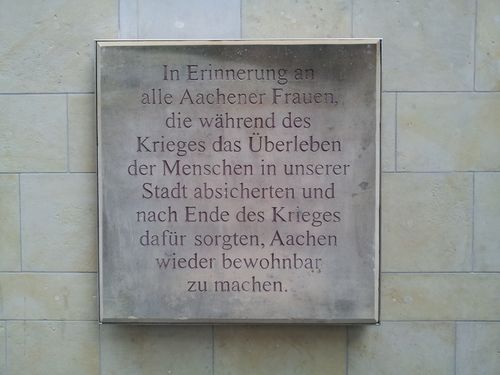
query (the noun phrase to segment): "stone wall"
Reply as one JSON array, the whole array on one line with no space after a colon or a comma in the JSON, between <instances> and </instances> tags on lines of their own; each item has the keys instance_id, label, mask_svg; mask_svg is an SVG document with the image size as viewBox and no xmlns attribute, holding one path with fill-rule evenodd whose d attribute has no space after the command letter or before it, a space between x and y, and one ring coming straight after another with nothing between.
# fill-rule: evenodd
<instances>
[{"instance_id":1,"label":"stone wall","mask_svg":"<svg viewBox=\"0 0 500 375\"><path fill-rule=\"evenodd\" d=\"M295 374L404 375L421 374L493 375L500 373L500 3L496 0L320 0L316 1L268 0L155 1L151 0L51 0L43 1L18 0L1 2L0 23L0 374ZM97 285L96 202L93 43L94 38L237 38L299 37L383 37L383 134L381 326L357 327L293 326L194 326L99 326L97 322Z\"/></svg>"}]
</instances>

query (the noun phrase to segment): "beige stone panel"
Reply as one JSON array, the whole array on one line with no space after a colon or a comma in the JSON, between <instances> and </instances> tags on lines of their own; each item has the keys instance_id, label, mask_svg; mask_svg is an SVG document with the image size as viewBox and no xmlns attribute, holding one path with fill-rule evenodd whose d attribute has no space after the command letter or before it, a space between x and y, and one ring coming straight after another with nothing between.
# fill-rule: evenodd
<instances>
[{"instance_id":1,"label":"beige stone panel","mask_svg":"<svg viewBox=\"0 0 500 375\"><path fill-rule=\"evenodd\" d=\"M71 172L96 172L96 137L95 104L95 95L68 95L68 102L69 148L69 167Z\"/></svg>"},{"instance_id":2,"label":"beige stone panel","mask_svg":"<svg viewBox=\"0 0 500 375\"><path fill-rule=\"evenodd\" d=\"M378 192L375 188L375 125L373 121L374 81L366 77L376 73L363 68L375 62L375 46L282 47L250 46L242 49L236 46L214 45L201 48L176 47L173 54L166 45L160 54L149 49L140 56L129 48L102 46L103 65L102 86L103 126L101 130L102 194L103 255L101 266L105 273L101 285L101 321L176 321L181 324L186 318L201 321L223 320L235 322L242 319L255 322L316 321L377 321L378 264L374 264L375 210ZM290 56L299 52L311 57L297 64L313 64L314 69L331 66L313 86L318 91L334 86L344 98L363 97L358 105L347 99L332 112L319 106L313 120L323 125L311 131L268 129L259 139L275 150L280 147L276 140L300 139L311 133L311 139L340 139L345 146L339 156L319 152L276 152L269 154L252 139L239 152L222 154L218 152L219 132L206 128L165 130L151 124L165 122L165 111L158 107L153 111L137 103L137 94L121 79L125 68L128 79L149 86L158 80L155 71L144 73L147 66L161 66L160 56L169 55L173 65L176 58L200 61L217 67L218 57L235 55L234 64L240 64L241 54L260 61L258 65L288 67ZM131 161L161 164L161 158L169 157L168 170L176 157L182 170L184 151L165 155L147 154L126 146L140 134L151 148L154 140L160 140L168 134L169 138L185 140L189 133L197 140L204 140L206 144L184 158L189 163L221 165L222 160L246 164L246 176L235 176L234 167L230 177L216 176L217 170L209 176L173 176L177 173L161 173L159 164L149 177L132 176ZM162 244L162 233L177 241L176 256L214 256L210 271L200 273L193 269L182 272L167 272L166 256L174 256ZM295 165L309 163L347 163L342 176L332 177L332 167L328 176L302 176ZM186 199L155 199L147 190L174 184L187 185ZM137 224L136 212L165 209L167 204L179 215L171 215L169 226L158 222L167 219L163 214L155 223ZM227 107L229 111L267 117L274 107L270 103L255 107L241 106ZM210 196L218 186L234 193L230 199L197 199L197 195ZM269 193L269 185L292 185L286 200ZM314 270L305 270L308 260L292 260L292 271L276 270L277 262L284 268L290 268L288 257L313 257ZM276 167L278 176L265 176L256 169L262 160ZM332 180L338 182L340 198L333 203L318 197L328 198ZM184 106L171 106L168 111L182 112L194 119L205 111L201 107L186 113ZM227 140L242 138L242 129L224 129L223 138ZM291 114L273 112L277 126L286 125ZM339 210L341 218L338 225L321 212ZM221 217L205 220L203 211L213 210L216 204ZM284 106L302 117L309 113L304 106ZM186 293L192 280L199 281L202 293ZM218 86L234 92L234 84L210 83L213 90ZM262 211L264 221L251 217L250 211ZM329 232L329 248L317 234ZM353 69L347 67L341 51L348 53ZM276 83L258 84L260 91L271 89ZM344 68L348 71L342 81L335 73ZM256 200L256 185L266 198ZM256 267L243 264L246 260L260 262ZM181 94L186 86L181 84L173 92ZM342 244L332 252L338 241L331 231L338 235ZM265 286L265 280L273 280L271 290ZM121 63L144 61L143 65ZM197 206L187 212L184 206ZM185 237L184 246L177 239ZM317 199L309 198L309 190ZM230 284L232 292L225 294ZM152 186L143 186L144 180Z\"/></svg>"},{"instance_id":3,"label":"beige stone panel","mask_svg":"<svg viewBox=\"0 0 500 375\"><path fill-rule=\"evenodd\" d=\"M500 93L427 93L425 94L398 94L398 133L397 158L398 170L407 171L441 171L500 170L500 149L498 141L500 137L500 127L498 122L500 117Z\"/></svg>"},{"instance_id":4,"label":"beige stone panel","mask_svg":"<svg viewBox=\"0 0 500 375\"><path fill-rule=\"evenodd\" d=\"M20 270L21 263L20 244L19 200L19 188L17 175L0 175L0 213L1 217L0 228L0 271L15 271Z\"/></svg>"},{"instance_id":5,"label":"beige stone panel","mask_svg":"<svg viewBox=\"0 0 500 375\"><path fill-rule=\"evenodd\" d=\"M268 1L264 0L244 0L242 4L242 38L307 38L330 37L351 37L351 2L344 0L297 1L287 0Z\"/></svg>"},{"instance_id":6,"label":"beige stone panel","mask_svg":"<svg viewBox=\"0 0 500 375\"><path fill-rule=\"evenodd\" d=\"M500 271L500 173L478 173L475 177L475 197L474 248L474 270L479 271Z\"/></svg>"},{"instance_id":7,"label":"beige stone panel","mask_svg":"<svg viewBox=\"0 0 500 375\"><path fill-rule=\"evenodd\" d=\"M0 95L0 172L32 172L65 171L67 162L66 123L66 100L64 95Z\"/></svg>"},{"instance_id":8,"label":"beige stone panel","mask_svg":"<svg viewBox=\"0 0 500 375\"><path fill-rule=\"evenodd\" d=\"M200 0L178 1L152 0L136 0L138 5L137 20L137 26L138 38L144 39L241 39L241 9L239 0ZM124 16L130 18L130 11Z\"/></svg>"},{"instance_id":9,"label":"beige stone panel","mask_svg":"<svg viewBox=\"0 0 500 375\"><path fill-rule=\"evenodd\" d=\"M0 17L0 33L2 37L0 43L0 92L55 92L93 91L95 82L94 73L94 39L116 38L118 26L118 5L116 0L101 0L79 1L55 0L43 1L20 0L3 2Z\"/></svg>"},{"instance_id":10,"label":"beige stone panel","mask_svg":"<svg viewBox=\"0 0 500 375\"><path fill-rule=\"evenodd\" d=\"M90 375L99 373L98 330L97 322L20 322L8 322L7 338L8 354L8 374L53 375Z\"/></svg>"},{"instance_id":11,"label":"beige stone panel","mask_svg":"<svg viewBox=\"0 0 500 375\"><path fill-rule=\"evenodd\" d=\"M97 265L96 183L96 182L95 174L38 174L21 176L22 217L23 270L50 271L96 271Z\"/></svg>"},{"instance_id":12,"label":"beige stone panel","mask_svg":"<svg viewBox=\"0 0 500 375\"><path fill-rule=\"evenodd\" d=\"M461 322L457 324L457 375L489 375L498 374L500 370L500 322Z\"/></svg>"},{"instance_id":13,"label":"beige stone panel","mask_svg":"<svg viewBox=\"0 0 500 375\"><path fill-rule=\"evenodd\" d=\"M169 374L188 375L195 374L200 375L212 373L212 328L208 326L133 326L108 325L101 325L101 366L103 375Z\"/></svg>"},{"instance_id":14,"label":"beige stone panel","mask_svg":"<svg viewBox=\"0 0 500 375\"><path fill-rule=\"evenodd\" d=\"M395 171L395 145L396 119L395 121L396 113L396 93L384 93L382 96L382 106L381 129L381 147L382 171Z\"/></svg>"},{"instance_id":15,"label":"beige stone panel","mask_svg":"<svg viewBox=\"0 0 500 375\"><path fill-rule=\"evenodd\" d=\"M476 89L487 91L500 91L500 2L495 0L478 0L477 30L476 51Z\"/></svg>"},{"instance_id":16,"label":"beige stone panel","mask_svg":"<svg viewBox=\"0 0 500 375\"><path fill-rule=\"evenodd\" d=\"M139 2L136 0L119 0L119 21L120 25L119 38L128 39L136 39L138 36L138 10ZM159 13L158 16L162 16Z\"/></svg>"},{"instance_id":17,"label":"beige stone panel","mask_svg":"<svg viewBox=\"0 0 500 375\"><path fill-rule=\"evenodd\" d=\"M97 276L93 274L80 274L74 273L68 274L32 273L0 273L0 319L19 319L88 320L97 319Z\"/></svg>"},{"instance_id":18,"label":"beige stone panel","mask_svg":"<svg viewBox=\"0 0 500 375\"><path fill-rule=\"evenodd\" d=\"M344 327L312 326L251 326L241 327L219 326L215 328L214 368L216 374L224 375L235 374L250 374L254 375L267 374L315 374L344 375L346 367L346 332Z\"/></svg>"},{"instance_id":19,"label":"beige stone panel","mask_svg":"<svg viewBox=\"0 0 500 375\"><path fill-rule=\"evenodd\" d=\"M349 375L392 375L453 374L454 368L454 346L455 342L454 323L450 322L384 322L379 326L355 327L349 329Z\"/></svg>"},{"instance_id":20,"label":"beige stone panel","mask_svg":"<svg viewBox=\"0 0 500 375\"><path fill-rule=\"evenodd\" d=\"M381 320L500 320L500 274L471 274L383 274L381 289Z\"/></svg>"},{"instance_id":21,"label":"beige stone panel","mask_svg":"<svg viewBox=\"0 0 500 375\"><path fill-rule=\"evenodd\" d=\"M7 364L6 351L6 329L5 327L6 323L4 322L0 322L0 374L7 374L7 370L6 368Z\"/></svg>"},{"instance_id":22,"label":"beige stone panel","mask_svg":"<svg viewBox=\"0 0 500 375\"><path fill-rule=\"evenodd\" d=\"M354 37L383 37L383 90L400 91L463 90L471 90L473 85L474 34L475 0L429 0L425 2L405 0L398 1L390 0L355 0L353 12L353 29Z\"/></svg>"},{"instance_id":23,"label":"beige stone panel","mask_svg":"<svg viewBox=\"0 0 500 375\"><path fill-rule=\"evenodd\" d=\"M472 228L472 174L468 173L385 173L383 177L382 200L382 271L406 271L410 272L427 271L462 271L471 270Z\"/></svg>"}]
</instances>

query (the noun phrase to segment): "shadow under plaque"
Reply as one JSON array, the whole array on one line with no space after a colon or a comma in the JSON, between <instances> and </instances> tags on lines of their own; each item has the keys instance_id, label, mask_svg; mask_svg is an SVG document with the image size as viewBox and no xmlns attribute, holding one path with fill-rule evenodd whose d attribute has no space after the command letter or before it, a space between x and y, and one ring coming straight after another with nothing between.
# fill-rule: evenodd
<instances>
[{"instance_id":1,"label":"shadow under plaque","mask_svg":"<svg viewBox=\"0 0 500 375\"><path fill-rule=\"evenodd\" d=\"M97 41L97 78L100 322L107 323L377 323L379 314L380 68L380 39L322 39L314 40L220 41Z\"/></svg>"}]
</instances>

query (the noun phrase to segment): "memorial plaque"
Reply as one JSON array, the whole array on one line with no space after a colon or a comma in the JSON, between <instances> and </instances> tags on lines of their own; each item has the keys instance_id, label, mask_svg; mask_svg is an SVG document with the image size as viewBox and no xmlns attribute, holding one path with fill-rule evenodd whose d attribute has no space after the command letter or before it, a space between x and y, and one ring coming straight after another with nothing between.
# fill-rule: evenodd
<instances>
[{"instance_id":1,"label":"memorial plaque","mask_svg":"<svg viewBox=\"0 0 500 375\"><path fill-rule=\"evenodd\" d=\"M97 41L97 58L100 322L159 323L372 323L378 322L379 236L380 39L353 40L320 40L246 41Z\"/></svg>"}]
</instances>

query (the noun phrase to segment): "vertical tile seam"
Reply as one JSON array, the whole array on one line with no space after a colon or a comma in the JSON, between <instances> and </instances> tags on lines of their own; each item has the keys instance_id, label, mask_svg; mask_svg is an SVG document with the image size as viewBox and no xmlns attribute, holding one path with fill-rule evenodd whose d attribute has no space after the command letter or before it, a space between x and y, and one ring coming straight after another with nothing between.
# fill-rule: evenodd
<instances>
[{"instance_id":1,"label":"vertical tile seam","mask_svg":"<svg viewBox=\"0 0 500 375\"><path fill-rule=\"evenodd\" d=\"M354 37L354 0L351 0L351 9L350 13L351 19L351 37Z\"/></svg>"},{"instance_id":2,"label":"vertical tile seam","mask_svg":"<svg viewBox=\"0 0 500 375\"><path fill-rule=\"evenodd\" d=\"M211 326L212 340L212 358L211 371L212 375L215 375L215 326L213 325Z\"/></svg>"},{"instance_id":3,"label":"vertical tile seam","mask_svg":"<svg viewBox=\"0 0 500 375\"><path fill-rule=\"evenodd\" d=\"M117 15L118 29L118 37L122 38L121 27L121 5L123 0L118 0L117 3Z\"/></svg>"},{"instance_id":4,"label":"vertical tile seam","mask_svg":"<svg viewBox=\"0 0 500 375\"><path fill-rule=\"evenodd\" d=\"M69 132L69 94L65 94L66 106L66 172L70 173L70 159Z\"/></svg>"},{"instance_id":5,"label":"vertical tile seam","mask_svg":"<svg viewBox=\"0 0 500 375\"><path fill-rule=\"evenodd\" d=\"M140 14L140 0L135 0L136 2L136 39L139 39L140 35L139 32Z\"/></svg>"},{"instance_id":6,"label":"vertical tile seam","mask_svg":"<svg viewBox=\"0 0 500 375\"><path fill-rule=\"evenodd\" d=\"M475 230L476 210L475 206L476 198L476 194L475 190L476 184L476 177L475 179L476 173L472 171L472 230L471 251L471 271L474 272L476 267L475 262L476 262L475 257Z\"/></svg>"},{"instance_id":7,"label":"vertical tile seam","mask_svg":"<svg viewBox=\"0 0 500 375\"><path fill-rule=\"evenodd\" d=\"M349 337L350 327L345 327L346 333L345 345L346 349L345 356L345 375L349 375Z\"/></svg>"},{"instance_id":8,"label":"vertical tile seam","mask_svg":"<svg viewBox=\"0 0 500 375\"><path fill-rule=\"evenodd\" d=\"M100 325L97 321L96 323L98 326L98 351L99 349L98 358L98 362L99 360L98 367L99 373L100 375L103 373L102 370L102 354L101 335L101 323Z\"/></svg>"},{"instance_id":9,"label":"vertical tile seam","mask_svg":"<svg viewBox=\"0 0 500 375\"><path fill-rule=\"evenodd\" d=\"M22 333L23 341L23 357L26 357L27 337L27 329L26 325L27 325L26 321L24 321L22 322L23 330L23 335ZM23 299L26 300L26 297Z\"/></svg>"},{"instance_id":10,"label":"vertical tile seam","mask_svg":"<svg viewBox=\"0 0 500 375\"><path fill-rule=\"evenodd\" d=\"M476 55L477 45L477 29L478 11L479 7L478 4L478 0L475 0L475 11L474 26L473 51L473 84L472 91L476 91L476 63L477 59Z\"/></svg>"},{"instance_id":11,"label":"vertical tile seam","mask_svg":"<svg viewBox=\"0 0 500 375\"><path fill-rule=\"evenodd\" d=\"M397 156L398 150L398 92L395 92L395 120L394 118L395 123L394 127L396 128L394 129L395 135L395 140L394 159L394 171L398 173L398 160Z\"/></svg>"},{"instance_id":12,"label":"vertical tile seam","mask_svg":"<svg viewBox=\"0 0 500 375\"><path fill-rule=\"evenodd\" d=\"M240 8L239 12L240 26L240 34L239 38L242 39L243 39L243 0L240 0Z\"/></svg>"},{"instance_id":13,"label":"vertical tile seam","mask_svg":"<svg viewBox=\"0 0 500 375\"><path fill-rule=\"evenodd\" d=\"M21 191L21 177L22 175L18 173L17 175L18 179L18 196L19 224L19 240L20 262L20 270L22 273L23 269L23 243L22 239L23 235L22 214Z\"/></svg>"},{"instance_id":14,"label":"vertical tile seam","mask_svg":"<svg viewBox=\"0 0 500 375\"><path fill-rule=\"evenodd\" d=\"M454 321L454 375L458 374L457 373L457 347L458 343L457 332L457 321Z\"/></svg>"},{"instance_id":15,"label":"vertical tile seam","mask_svg":"<svg viewBox=\"0 0 500 375\"><path fill-rule=\"evenodd\" d=\"M8 322L4 321L4 362L5 366L4 371L5 369L5 374L8 375L9 368L8 365L8 358L7 339L7 323Z\"/></svg>"}]
</instances>

